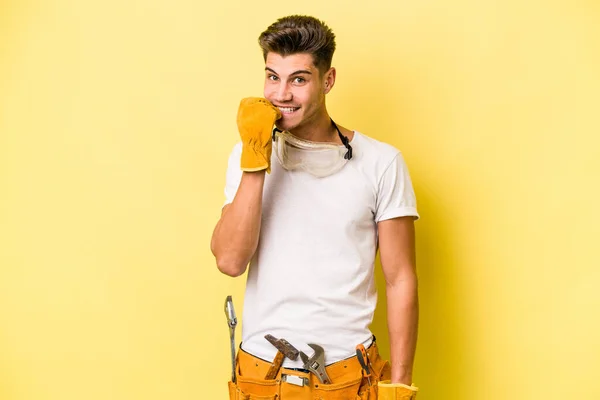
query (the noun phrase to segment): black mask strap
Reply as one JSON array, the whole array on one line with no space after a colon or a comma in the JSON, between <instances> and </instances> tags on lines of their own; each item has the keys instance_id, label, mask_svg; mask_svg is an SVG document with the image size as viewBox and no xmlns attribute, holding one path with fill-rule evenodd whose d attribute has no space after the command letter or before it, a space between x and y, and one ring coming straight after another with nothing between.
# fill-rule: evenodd
<instances>
[{"instance_id":1,"label":"black mask strap","mask_svg":"<svg viewBox=\"0 0 600 400\"><path fill-rule=\"evenodd\" d=\"M347 152L344 156L345 159L350 160L352 157L352 148L347 137L342 134L338 127L332 119L330 120L337 131L340 138L343 144L346 148Z\"/></svg>"},{"instance_id":2,"label":"black mask strap","mask_svg":"<svg viewBox=\"0 0 600 400\"><path fill-rule=\"evenodd\" d=\"M275 141L277 140L276 133L279 132L283 132L275 126L274 127L272 131L272 140Z\"/></svg>"}]
</instances>

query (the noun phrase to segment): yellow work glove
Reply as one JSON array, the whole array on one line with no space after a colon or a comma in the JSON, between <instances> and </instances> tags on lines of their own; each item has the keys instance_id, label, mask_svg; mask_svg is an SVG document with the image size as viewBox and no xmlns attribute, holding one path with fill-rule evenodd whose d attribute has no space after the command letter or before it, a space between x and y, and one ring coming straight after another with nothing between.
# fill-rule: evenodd
<instances>
[{"instance_id":1,"label":"yellow work glove","mask_svg":"<svg viewBox=\"0 0 600 400\"><path fill-rule=\"evenodd\" d=\"M264 98L251 97L242 99L238 110L237 121L238 128L242 142L241 169L244 171L257 171L266 170L270 174L270 165L272 150L272 130L276 120L281 118L281 111Z\"/></svg>"},{"instance_id":2,"label":"yellow work glove","mask_svg":"<svg viewBox=\"0 0 600 400\"><path fill-rule=\"evenodd\" d=\"M399 383L392 384L390 380L386 380L378 382L378 400L411 400L416 399L418 388L414 386L411 386Z\"/></svg>"}]
</instances>

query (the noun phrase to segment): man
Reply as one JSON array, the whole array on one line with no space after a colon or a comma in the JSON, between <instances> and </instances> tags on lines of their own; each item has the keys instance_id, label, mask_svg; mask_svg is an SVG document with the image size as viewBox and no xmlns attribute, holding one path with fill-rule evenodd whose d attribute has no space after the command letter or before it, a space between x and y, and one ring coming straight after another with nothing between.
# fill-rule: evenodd
<instances>
[{"instance_id":1,"label":"man","mask_svg":"<svg viewBox=\"0 0 600 400\"><path fill-rule=\"evenodd\" d=\"M412 386L412 369L417 337L418 306L414 243L414 220L419 218L410 177L401 153L391 146L336 124L328 114L325 98L336 82L336 70L331 65L335 44L335 35L324 23L312 17L295 15L279 19L260 35L259 41L265 60L264 98L245 98L240 105L237 119L241 140L230 155L225 192L226 202L210 243L219 271L234 277L243 274L249 265L244 307L242 342L237 357L236 382L229 382L230 398L277 398L283 400L306 399L413 399L418 388ZM387 362L379 356L375 340L369 329L377 300L373 263L378 248L386 284L391 361ZM286 340L293 349L302 352L300 358L286 357L280 367L281 356L266 336ZM306 363L306 359L318 354L317 344L324 352L324 375L314 371L319 363ZM366 349L359 359L361 345Z\"/></svg>"}]
</instances>

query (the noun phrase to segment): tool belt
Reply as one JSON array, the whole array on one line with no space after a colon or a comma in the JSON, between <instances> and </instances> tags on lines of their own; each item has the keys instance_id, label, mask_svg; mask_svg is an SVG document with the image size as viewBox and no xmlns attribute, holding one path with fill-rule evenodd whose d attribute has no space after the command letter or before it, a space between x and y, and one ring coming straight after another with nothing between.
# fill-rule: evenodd
<instances>
[{"instance_id":1,"label":"tool belt","mask_svg":"<svg viewBox=\"0 0 600 400\"><path fill-rule=\"evenodd\" d=\"M391 371L389 363L380 356L374 339L373 343L365 350L372 369L369 379L365 375L357 356L339 361L324 368L332 383L328 384L321 383L315 374L302 370L290 369L280 366L274 379L265 379L273 364L251 355L240 348L236 358L236 382L229 381L229 400L360 400L377 400L377 383L381 380L390 379Z\"/></svg>"}]
</instances>

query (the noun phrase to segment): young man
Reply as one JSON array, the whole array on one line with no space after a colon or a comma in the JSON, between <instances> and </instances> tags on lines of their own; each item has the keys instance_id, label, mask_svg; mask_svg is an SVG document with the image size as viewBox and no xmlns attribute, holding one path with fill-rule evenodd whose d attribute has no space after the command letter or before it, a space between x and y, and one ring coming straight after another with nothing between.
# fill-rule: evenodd
<instances>
[{"instance_id":1,"label":"young man","mask_svg":"<svg viewBox=\"0 0 600 400\"><path fill-rule=\"evenodd\" d=\"M241 140L230 155L225 192L226 202L212 236L211 247L220 271L234 277L243 274L249 264L244 308L242 342L237 358L236 382L229 382L230 398L299 399L414 399L417 389L412 384L412 369L417 337L418 306L414 243L414 221L419 217L410 177L401 153L393 147L336 124L328 114L325 98L336 82L336 70L331 65L335 44L335 35L323 22L308 16L289 16L274 22L259 38L265 61L264 98L245 98L240 105L237 119ZM391 362L382 359L370 329L377 298L373 266L378 248L386 283ZM366 355L356 356L363 345Z\"/></svg>"}]
</instances>

